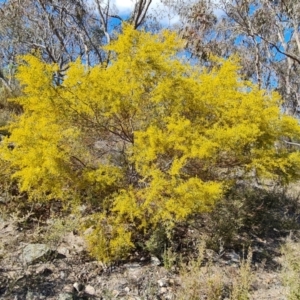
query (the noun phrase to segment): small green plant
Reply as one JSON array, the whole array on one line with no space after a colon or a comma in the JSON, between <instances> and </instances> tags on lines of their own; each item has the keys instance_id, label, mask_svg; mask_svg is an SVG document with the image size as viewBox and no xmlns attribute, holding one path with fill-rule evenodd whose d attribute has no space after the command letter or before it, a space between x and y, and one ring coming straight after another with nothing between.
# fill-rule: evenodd
<instances>
[{"instance_id":1,"label":"small green plant","mask_svg":"<svg viewBox=\"0 0 300 300\"><path fill-rule=\"evenodd\" d=\"M149 239L145 242L146 250L150 252L151 254L156 256L160 258L162 256L165 251L168 241L168 236L166 230L162 225L154 230Z\"/></svg>"},{"instance_id":2,"label":"small green plant","mask_svg":"<svg viewBox=\"0 0 300 300\"><path fill-rule=\"evenodd\" d=\"M170 270L175 266L177 261L178 261L178 254L170 247L166 248L165 247L164 253L163 251L162 258L164 267L168 270Z\"/></svg>"},{"instance_id":3,"label":"small green plant","mask_svg":"<svg viewBox=\"0 0 300 300\"><path fill-rule=\"evenodd\" d=\"M57 246L61 241L66 234L73 231L73 230L77 230L79 227L79 217L75 215L72 215L66 218L58 218L54 219L52 223L48 226L47 230L44 236L43 242L44 242L52 246Z\"/></svg>"}]
</instances>

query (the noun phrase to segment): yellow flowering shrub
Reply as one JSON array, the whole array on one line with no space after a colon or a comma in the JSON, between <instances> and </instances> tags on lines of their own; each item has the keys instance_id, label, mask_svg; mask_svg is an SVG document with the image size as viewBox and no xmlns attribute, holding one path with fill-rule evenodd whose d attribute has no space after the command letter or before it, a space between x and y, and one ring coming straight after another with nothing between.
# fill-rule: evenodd
<instances>
[{"instance_id":1,"label":"yellow flowering shrub","mask_svg":"<svg viewBox=\"0 0 300 300\"><path fill-rule=\"evenodd\" d=\"M18 71L18 79L23 87L23 95L13 100L24 108L23 114L16 117L9 127L11 134L1 145L1 159L10 163L13 172L12 176L17 179L21 190L27 192L30 198L39 201L55 198L67 201L75 200L90 201L100 208L100 212L92 216L85 226L94 228L87 237L91 252L99 259L108 260L123 257L133 248L137 239L163 225L171 228L178 222L183 222L193 215L211 210L227 189L239 179L250 180L254 177L267 178L285 183L299 178L300 154L291 147L286 147L285 140L297 140L300 133L298 121L280 112L281 99L277 93L269 93L244 80L239 73L239 63L236 57L225 60L215 58L215 67L209 71L204 66L192 65L182 58L183 43L175 34L167 31L155 34L135 30L129 26L124 26L122 34L105 49L110 55L109 63L88 68L78 60L70 65L63 82L59 85L54 82L56 66L43 63L38 58L28 55L22 57L24 62Z\"/></svg>"}]
</instances>

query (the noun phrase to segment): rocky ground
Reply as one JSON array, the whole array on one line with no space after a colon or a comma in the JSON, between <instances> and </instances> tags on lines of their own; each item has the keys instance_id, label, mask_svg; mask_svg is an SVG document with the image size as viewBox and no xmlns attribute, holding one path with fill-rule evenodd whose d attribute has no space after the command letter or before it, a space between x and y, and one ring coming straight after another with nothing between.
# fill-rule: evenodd
<instances>
[{"instance_id":1,"label":"rocky ground","mask_svg":"<svg viewBox=\"0 0 300 300\"><path fill-rule=\"evenodd\" d=\"M41 242L36 236L42 234L42 230L27 228L9 218L0 220L0 299L22 299L26 300L43 299L57 299L61 300L74 299L126 299L130 300L147 299L208 299L207 295L197 286L200 281L205 285L211 281L202 279L211 272L210 277L219 280L216 273L229 287L240 269L241 259L241 254L229 249L218 254L212 250L206 249L204 255L206 261L210 261L209 272L206 265L202 264L199 268L205 270L198 273L194 270L188 269L184 274L175 268L166 266L155 256L133 258L129 261L112 266L108 266L92 259L87 254L84 240L75 231L65 232L61 238L55 245ZM281 281L280 269L281 265L281 259L279 247L279 240L257 240L253 249L252 269L249 299L266 300L286 300L286 292ZM224 288L215 299L229 299L228 293ZM195 288L195 292L191 291Z\"/></svg>"}]
</instances>

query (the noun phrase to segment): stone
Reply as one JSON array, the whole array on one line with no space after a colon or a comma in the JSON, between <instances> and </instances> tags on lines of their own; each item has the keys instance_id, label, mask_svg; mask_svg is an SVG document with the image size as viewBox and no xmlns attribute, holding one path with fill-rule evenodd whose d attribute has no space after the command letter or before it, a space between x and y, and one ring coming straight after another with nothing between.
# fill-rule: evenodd
<instances>
[{"instance_id":1,"label":"stone","mask_svg":"<svg viewBox=\"0 0 300 300\"><path fill-rule=\"evenodd\" d=\"M210 249L206 249L205 252L205 253L207 257L208 258L214 261L216 261L218 257L218 255L214 250Z\"/></svg>"},{"instance_id":2,"label":"stone","mask_svg":"<svg viewBox=\"0 0 300 300\"><path fill-rule=\"evenodd\" d=\"M66 278L66 273L64 271L60 271L60 275L59 276L61 280L62 278L62 280Z\"/></svg>"},{"instance_id":3,"label":"stone","mask_svg":"<svg viewBox=\"0 0 300 300\"><path fill-rule=\"evenodd\" d=\"M140 268L141 268L141 264L137 263L126 263L128 264L124 264L124 267L130 270L134 270Z\"/></svg>"},{"instance_id":4,"label":"stone","mask_svg":"<svg viewBox=\"0 0 300 300\"><path fill-rule=\"evenodd\" d=\"M40 298L38 294L31 291L28 291L26 294L26 300L39 300Z\"/></svg>"},{"instance_id":5,"label":"stone","mask_svg":"<svg viewBox=\"0 0 300 300\"><path fill-rule=\"evenodd\" d=\"M161 279L157 281L158 285L161 287L166 287L170 284L169 283L167 279Z\"/></svg>"},{"instance_id":6,"label":"stone","mask_svg":"<svg viewBox=\"0 0 300 300\"><path fill-rule=\"evenodd\" d=\"M161 264L160 260L156 257L155 256L151 256L151 265L154 266L160 266Z\"/></svg>"},{"instance_id":7,"label":"stone","mask_svg":"<svg viewBox=\"0 0 300 300\"><path fill-rule=\"evenodd\" d=\"M72 231L65 236L61 245L60 246L60 250L62 246L63 247L67 248L69 251L70 254L73 250L73 252L78 253L77 254L82 252L86 249L86 245L85 241L81 236L77 235L75 235Z\"/></svg>"},{"instance_id":8,"label":"stone","mask_svg":"<svg viewBox=\"0 0 300 300\"><path fill-rule=\"evenodd\" d=\"M60 293L58 296L58 300L73 300L73 295L69 293Z\"/></svg>"},{"instance_id":9,"label":"stone","mask_svg":"<svg viewBox=\"0 0 300 300\"><path fill-rule=\"evenodd\" d=\"M73 284L74 289L78 292L80 292L84 290L84 285L80 283L76 282Z\"/></svg>"},{"instance_id":10,"label":"stone","mask_svg":"<svg viewBox=\"0 0 300 300\"><path fill-rule=\"evenodd\" d=\"M85 288L85 293L91 295L95 295L95 291L94 287L90 286L92 285L87 285Z\"/></svg>"},{"instance_id":11,"label":"stone","mask_svg":"<svg viewBox=\"0 0 300 300\"><path fill-rule=\"evenodd\" d=\"M59 246L57 249L57 252L61 255L65 257L70 257L70 255L71 257L70 252L68 248L63 246Z\"/></svg>"},{"instance_id":12,"label":"stone","mask_svg":"<svg viewBox=\"0 0 300 300\"><path fill-rule=\"evenodd\" d=\"M8 197L6 197L0 196L0 204L6 205L7 204L9 200ZM1 221L2 219L4 223L4 221L1 217L0 219Z\"/></svg>"},{"instance_id":13,"label":"stone","mask_svg":"<svg viewBox=\"0 0 300 300\"><path fill-rule=\"evenodd\" d=\"M64 286L63 291L63 293L68 294L72 294L73 292L73 286L71 285L66 285L68 286Z\"/></svg>"},{"instance_id":14,"label":"stone","mask_svg":"<svg viewBox=\"0 0 300 300\"><path fill-rule=\"evenodd\" d=\"M22 254L22 258L24 263L30 265L28 264L33 264L39 261L44 259L46 260L50 257L51 251L51 250L47 245L43 244L29 244L23 249Z\"/></svg>"},{"instance_id":15,"label":"stone","mask_svg":"<svg viewBox=\"0 0 300 300\"><path fill-rule=\"evenodd\" d=\"M168 291L166 287L161 287L160 290L160 294L164 294L168 292L166 291Z\"/></svg>"}]
</instances>

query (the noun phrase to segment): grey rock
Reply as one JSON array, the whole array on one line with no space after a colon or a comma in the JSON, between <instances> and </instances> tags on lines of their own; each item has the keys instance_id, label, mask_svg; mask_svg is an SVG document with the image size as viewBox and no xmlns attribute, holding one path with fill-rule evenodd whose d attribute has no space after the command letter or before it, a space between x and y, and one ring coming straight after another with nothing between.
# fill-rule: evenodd
<instances>
[{"instance_id":1,"label":"grey rock","mask_svg":"<svg viewBox=\"0 0 300 300\"><path fill-rule=\"evenodd\" d=\"M75 253L77 254L84 251L86 248L86 244L84 239L80 236L74 234L74 232L69 232L64 238L62 243L58 247L61 254L64 255L68 256L73 253Z\"/></svg>"},{"instance_id":2,"label":"grey rock","mask_svg":"<svg viewBox=\"0 0 300 300\"><path fill-rule=\"evenodd\" d=\"M230 252L228 252L227 256L230 258L231 262L236 263L240 263L240 256L233 250Z\"/></svg>"},{"instance_id":3,"label":"grey rock","mask_svg":"<svg viewBox=\"0 0 300 300\"><path fill-rule=\"evenodd\" d=\"M6 197L0 196L0 204L4 204L3 205L7 204L9 200L8 197Z\"/></svg>"},{"instance_id":4,"label":"grey rock","mask_svg":"<svg viewBox=\"0 0 300 300\"><path fill-rule=\"evenodd\" d=\"M43 244L29 244L23 249L22 254L22 258L24 263L27 264L33 264L43 259L47 260L50 256L51 252L51 250L47 245Z\"/></svg>"},{"instance_id":5,"label":"grey rock","mask_svg":"<svg viewBox=\"0 0 300 300\"><path fill-rule=\"evenodd\" d=\"M239 264L241 260L239 255L233 250L229 251L227 251L221 254L223 255L219 256L224 260L226 261L226 263L230 265L235 264Z\"/></svg>"},{"instance_id":6,"label":"grey rock","mask_svg":"<svg viewBox=\"0 0 300 300\"><path fill-rule=\"evenodd\" d=\"M71 257L70 252L68 248L63 246L59 246L57 249L57 252L61 255L66 257L70 257L70 255Z\"/></svg>"},{"instance_id":7,"label":"grey rock","mask_svg":"<svg viewBox=\"0 0 300 300\"><path fill-rule=\"evenodd\" d=\"M124 267L130 270L133 270L141 268L141 265L138 263L126 263L128 264L124 264Z\"/></svg>"},{"instance_id":8,"label":"grey rock","mask_svg":"<svg viewBox=\"0 0 300 300\"><path fill-rule=\"evenodd\" d=\"M38 300L42 298L38 295L38 294L31 291L28 291L26 295L26 300Z\"/></svg>"},{"instance_id":9,"label":"grey rock","mask_svg":"<svg viewBox=\"0 0 300 300\"><path fill-rule=\"evenodd\" d=\"M69 293L62 293L58 295L58 300L73 300L73 295Z\"/></svg>"},{"instance_id":10,"label":"grey rock","mask_svg":"<svg viewBox=\"0 0 300 300\"><path fill-rule=\"evenodd\" d=\"M159 292L160 294L164 294L168 292L166 291L168 291L166 287L161 287Z\"/></svg>"},{"instance_id":11,"label":"grey rock","mask_svg":"<svg viewBox=\"0 0 300 300\"><path fill-rule=\"evenodd\" d=\"M206 249L205 252L206 255L208 259L210 259L214 261L216 261L218 257L218 255L214 250L210 249Z\"/></svg>"},{"instance_id":12,"label":"grey rock","mask_svg":"<svg viewBox=\"0 0 300 300\"><path fill-rule=\"evenodd\" d=\"M78 292L80 292L84 290L84 285L80 283L76 282L73 284L74 289Z\"/></svg>"},{"instance_id":13,"label":"grey rock","mask_svg":"<svg viewBox=\"0 0 300 300\"><path fill-rule=\"evenodd\" d=\"M60 279L62 279L62 280L66 278L66 273L64 271L60 271Z\"/></svg>"},{"instance_id":14,"label":"grey rock","mask_svg":"<svg viewBox=\"0 0 300 300\"><path fill-rule=\"evenodd\" d=\"M161 261L156 257L155 256L151 256L151 265L154 266L160 266L161 265Z\"/></svg>"},{"instance_id":15,"label":"grey rock","mask_svg":"<svg viewBox=\"0 0 300 300\"><path fill-rule=\"evenodd\" d=\"M161 279L157 281L158 285L161 287L166 287L170 284L169 283L167 279Z\"/></svg>"},{"instance_id":16,"label":"grey rock","mask_svg":"<svg viewBox=\"0 0 300 300\"><path fill-rule=\"evenodd\" d=\"M95 291L94 287L90 286L92 285L87 285L85 288L85 293L91 295L95 295Z\"/></svg>"}]
</instances>

